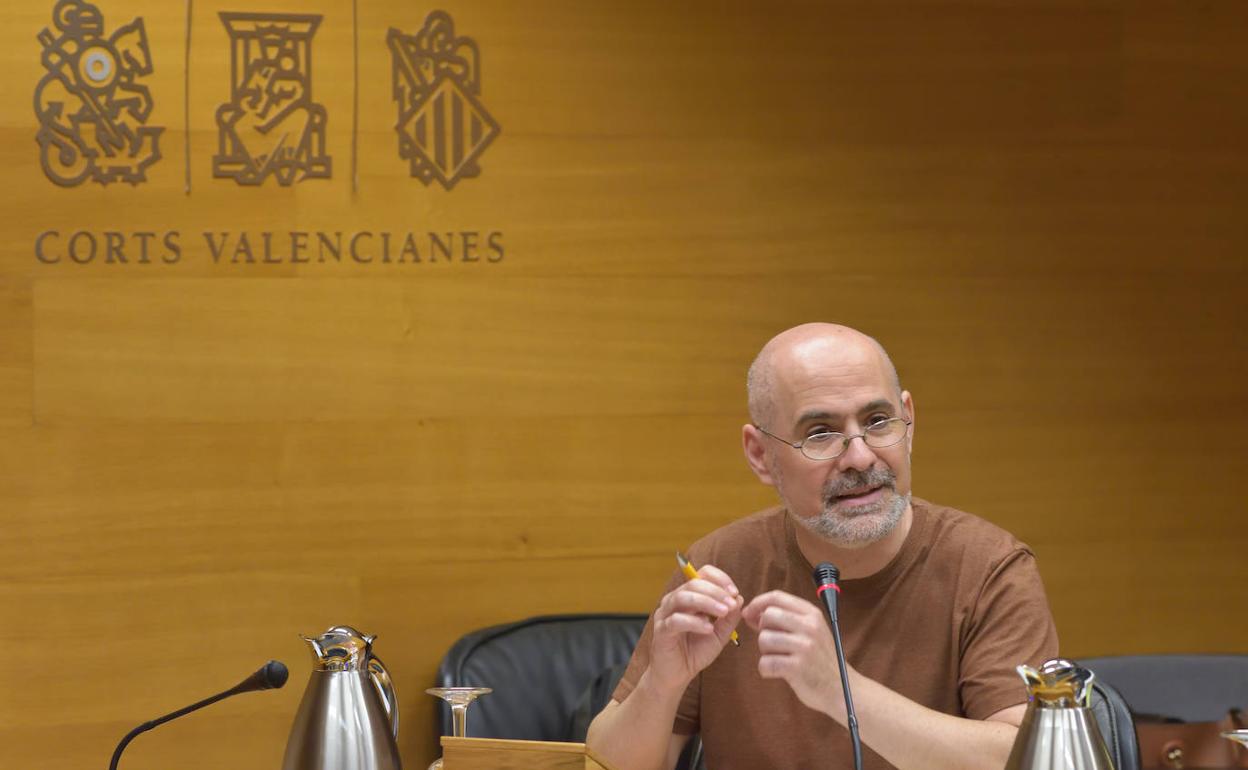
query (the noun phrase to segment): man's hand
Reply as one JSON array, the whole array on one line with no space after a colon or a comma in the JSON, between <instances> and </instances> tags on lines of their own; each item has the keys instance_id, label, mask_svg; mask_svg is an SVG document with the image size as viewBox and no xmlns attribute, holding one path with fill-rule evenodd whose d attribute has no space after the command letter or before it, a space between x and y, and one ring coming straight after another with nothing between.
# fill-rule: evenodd
<instances>
[{"instance_id":1,"label":"man's hand","mask_svg":"<svg viewBox=\"0 0 1248 770\"><path fill-rule=\"evenodd\" d=\"M593 722L586 742L618 766L644 769L673 767L687 737L670 732L683 688L720 653L739 617L758 632L760 655L757 666L763 678L784 680L804 705L828 715L844 726L846 718L832 632L821 607L784 591L772 591L754 598L743 610L741 598L723 572L704 566L698 580L687 583L666 596L654 616L651 664L625 702L610 704ZM1008 756L1026 705L1008 707L982 721L949 715L919 704L848 667L863 741L893 766L905 770L992 770L1002 768ZM728 612L721 614L717 602L730 600Z\"/></svg>"},{"instance_id":2,"label":"man's hand","mask_svg":"<svg viewBox=\"0 0 1248 770\"><path fill-rule=\"evenodd\" d=\"M698 569L699 577L683 584L663 597L654 615L649 673L660 687L683 691L697 674L713 662L722 650L741 617L743 599L732 580L722 571L709 564Z\"/></svg>"},{"instance_id":3,"label":"man's hand","mask_svg":"<svg viewBox=\"0 0 1248 770\"><path fill-rule=\"evenodd\" d=\"M690 736L672 733L672 726L681 699L690 682L719 655L740 619L744 601L732 580L721 570L707 564L698 571L699 577L682 584L663 597L652 618L649 664L629 696L622 702L612 701L591 723L586 744L621 768L652 769L673 767Z\"/></svg>"},{"instance_id":4,"label":"man's hand","mask_svg":"<svg viewBox=\"0 0 1248 770\"><path fill-rule=\"evenodd\" d=\"M841 687L833 637L823 610L811 602L777 589L758 596L743 610L742 617L758 634L759 654L758 671L763 678L784 679L804 705L830 715L844 710L841 700Z\"/></svg>"}]
</instances>

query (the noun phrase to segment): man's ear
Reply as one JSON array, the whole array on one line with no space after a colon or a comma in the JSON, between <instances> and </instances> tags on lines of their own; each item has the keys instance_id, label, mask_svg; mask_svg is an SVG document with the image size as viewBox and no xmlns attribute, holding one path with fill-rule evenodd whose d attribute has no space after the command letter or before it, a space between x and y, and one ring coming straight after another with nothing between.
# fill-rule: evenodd
<instances>
[{"instance_id":1,"label":"man's ear","mask_svg":"<svg viewBox=\"0 0 1248 770\"><path fill-rule=\"evenodd\" d=\"M774 487L775 483L766 461L766 448L764 443L767 438L753 424L745 424L742 430L742 443L745 457L751 469L763 484Z\"/></svg>"},{"instance_id":2,"label":"man's ear","mask_svg":"<svg viewBox=\"0 0 1248 770\"><path fill-rule=\"evenodd\" d=\"M904 411L907 419L911 422L906 440L908 453L912 452L916 424L915 421L915 409L912 396L909 391L902 391L901 397L902 405Z\"/></svg>"}]
</instances>

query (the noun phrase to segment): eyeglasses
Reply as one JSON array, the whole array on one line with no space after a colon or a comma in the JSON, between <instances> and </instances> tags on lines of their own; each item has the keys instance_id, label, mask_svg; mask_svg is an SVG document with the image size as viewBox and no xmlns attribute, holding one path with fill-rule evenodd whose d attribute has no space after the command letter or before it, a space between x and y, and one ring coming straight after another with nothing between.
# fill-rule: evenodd
<instances>
[{"instance_id":1,"label":"eyeglasses","mask_svg":"<svg viewBox=\"0 0 1248 770\"><path fill-rule=\"evenodd\" d=\"M895 445L904 439L912 422L903 418L890 418L870 424L861 434L847 435L837 432L821 432L810 435L800 442L790 442L756 425L753 426L764 434L799 451L808 458L814 460L832 460L844 453L853 439L860 437L869 448L884 448Z\"/></svg>"}]
</instances>

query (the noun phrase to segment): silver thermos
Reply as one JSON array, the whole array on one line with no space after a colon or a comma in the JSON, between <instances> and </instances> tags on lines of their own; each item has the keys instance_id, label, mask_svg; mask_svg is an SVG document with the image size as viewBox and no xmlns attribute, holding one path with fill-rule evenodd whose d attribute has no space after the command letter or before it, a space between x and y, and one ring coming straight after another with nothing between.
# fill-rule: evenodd
<instances>
[{"instance_id":1,"label":"silver thermos","mask_svg":"<svg viewBox=\"0 0 1248 770\"><path fill-rule=\"evenodd\" d=\"M310 644L313 654L313 671L294 721L284 755L283 770L402 770L396 740L398 725L397 702L388 672L370 648L375 637L363 634L348 626L334 626L318 637L302 637Z\"/></svg>"},{"instance_id":2,"label":"silver thermos","mask_svg":"<svg viewBox=\"0 0 1248 770\"><path fill-rule=\"evenodd\" d=\"M1063 658L1046 661L1038 670L1027 666L1019 666L1017 670L1026 684L1030 701L1005 768L1009 770L1114 770L1110 756L1088 704L1094 675L1090 672Z\"/></svg>"}]
</instances>

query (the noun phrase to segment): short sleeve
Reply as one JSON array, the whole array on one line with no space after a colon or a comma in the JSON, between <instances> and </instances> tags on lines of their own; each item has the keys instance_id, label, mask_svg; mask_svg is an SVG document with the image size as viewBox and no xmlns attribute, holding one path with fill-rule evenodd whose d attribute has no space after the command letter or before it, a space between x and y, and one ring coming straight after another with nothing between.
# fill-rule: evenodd
<instances>
[{"instance_id":1,"label":"short sleeve","mask_svg":"<svg viewBox=\"0 0 1248 770\"><path fill-rule=\"evenodd\" d=\"M1026 690L1015 668L1022 663L1035 666L1058 655L1058 638L1034 555L1028 548L1020 547L1009 553L991 570L978 595L962 634L960 657L959 687L963 713L970 718L983 720L1000 710L1026 702Z\"/></svg>"},{"instance_id":2,"label":"short sleeve","mask_svg":"<svg viewBox=\"0 0 1248 770\"><path fill-rule=\"evenodd\" d=\"M653 611L646 624L623 676L612 694L612 699L622 703L636 687L649 662L650 641L652 636ZM683 695L673 725L673 733L683 735L693 735L699 731L700 714L699 706L701 674L691 682ZM677 587L684 579L679 573L675 573L664 589L664 595Z\"/></svg>"}]
</instances>

